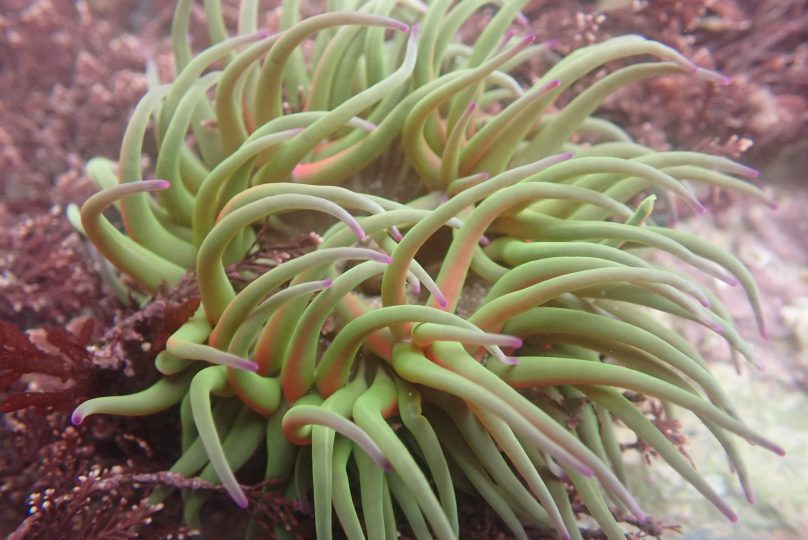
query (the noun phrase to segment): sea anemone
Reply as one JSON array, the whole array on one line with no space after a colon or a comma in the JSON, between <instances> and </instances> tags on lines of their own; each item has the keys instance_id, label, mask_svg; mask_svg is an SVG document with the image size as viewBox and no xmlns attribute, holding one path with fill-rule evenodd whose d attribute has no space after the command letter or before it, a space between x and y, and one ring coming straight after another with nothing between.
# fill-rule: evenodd
<instances>
[{"instance_id":1,"label":"sea anemone","mask_svg":"<svg viewBox=\"0 0 808 540\"><path fill-rule=\"evenodd\" d=\"M696 236L657 225L653 212L657 194L705 212L688 182L737 190L769 203L750 182L757 172L727 159L690 152L658 152L634 143L619 126L590 115L619 88L645 78L684 73L700 84L723 84L724 76L698 67L671 48L635 35L614 38L558 58L551 42L524 35L523 1L501 2L473 43L457 42L454 35L489 2L473 0L334 2L333 11L300 20L298 2L285 0L278 33L257 32L258 2L242 1L237 36L230 37L217 1L205 2L211 46L194 57L188 39L190 0L179 0L171 31L177 74L173 83L154 86L140 101L127 128L118 162L96 159L87 168L103 189L81 207L82 228L99 252L144 293L175 286L191 271L198 287L201 307L168 341L155 363L163 378L136 395L93 398L75 409L74 424L93 414L148 415L179 404L183 454L170 471L221 483L240 507L249 503L234 474L265 444L266 478L278 480L289 498L313 501L318 538L331 538L333 510L348 538L393 538L402 519L416 538L461 536L455 490L477 493L517 538L526 538L526 525L565 538L583 537L569 495L573 492L609 539L625 538L617 515L642 523L647 517L627 488L616 419L636 434L732 521L736 515L664 434L622 391L629 390L662 402L668 416L678 407L694 413L723 447L750 501L754 498L736 446L736 436L780 454L784 451L744 424L697 350L653 312L692 323L724 337L734 352L754 363L754 355L713 293L669 262L674 258L712 277L743 288L763 330L758 291L748 271L730 254ZM267 230L288 231L300 211L329 215L338 222L325 230L315 250L256 270L237 266L267 240ZM546 55L555 65L534 82L510 74L534 55ZM151 122L157 146L152 180L143 180L141 156ZM197 525L204 494L196 491L185 499L186 521ZM119 207L126 235L101 215L113 203ZM655 251L669 254L666 264L653 258ZM152 495L155 502L169 495L165 488Z\"/></svg>"}]
</instances>

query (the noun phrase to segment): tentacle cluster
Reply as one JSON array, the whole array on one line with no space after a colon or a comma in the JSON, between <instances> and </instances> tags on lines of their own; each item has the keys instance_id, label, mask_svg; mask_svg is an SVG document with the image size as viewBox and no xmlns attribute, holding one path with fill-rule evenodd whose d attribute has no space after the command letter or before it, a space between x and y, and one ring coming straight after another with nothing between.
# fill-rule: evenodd
<instances>
[{"instance_id":1,"label":"tentacle cluster","mask_svg":"<svg viewBox=\"0 0 808 540\"><path fill-rule=\"evenodd\" d=\"M739 437L780 454L783 450L747 427L696 349L668 326L647 314L657 310L723 336L733 351L753 362L753 355L710 290L647 256L664 251L696 270L744 289L763 329L757 288L738 260L698 237L655 225L652 212L657 195L679 199L698 213L705 210L687 181L733 189L768 202L763 193L743 180L757 173L727 159L686 152L656 152L632 142L618 126L590 116L613 91L643 78L682 73L712 84L724 81L664 45L633 35L574 51L527 88L510 72L532 55L545 54L553 44L523 36L522 1L502 2L474 44L456 42L452 36L487 2L471 0L333 2L336 10L299 21L296 0L284 1L280 30L271 36L256 29L258 2L243 0L236 37L229 37L217 1L206 1L212 46L194 56L186 37L191 0L179 0L172 29L177 79L149 90L132 115L117 164L97 159L88 169L105 189L86 202L81 213L83 229L102 254L147 292L176 284L188 270L195 273L202 301L198 312L171 337L155 363L165 377L136 395L94 398L74 411L76 424L91 414L147 415L179 404L183 454L171 471L222 483L241 507L248 503L235 474L259 449L266 453L266 478L283 480L289 498L313 498L318 538L331 537L333 510L348 538L396 538L396 522L403 519L417 538L460 536L455 490L477 492L520 539L529 524L564 538L582 538L566 489L571 484L608 539L624 537L613 510L646 516L627 488L614 420L620 419L730 519L736 515L663 434L620 391L631 390L694 413L720 442L751 501L753 496L735 444ZM334 221L316 250L278 265L237 291L224 267L252 254L259 225L280 225L286 212L326 213ZM604 63L644 58L612 72L559 106L556 99ZM141 154L150 122L157 141L154 180L143 180ZM204 495L192 492L186 499L186 519L197 524ZM114 203L122 213L126 234L119 232L101 213ZM366 293L376 280L379 297Z\"/></svg>"}]
</instances>

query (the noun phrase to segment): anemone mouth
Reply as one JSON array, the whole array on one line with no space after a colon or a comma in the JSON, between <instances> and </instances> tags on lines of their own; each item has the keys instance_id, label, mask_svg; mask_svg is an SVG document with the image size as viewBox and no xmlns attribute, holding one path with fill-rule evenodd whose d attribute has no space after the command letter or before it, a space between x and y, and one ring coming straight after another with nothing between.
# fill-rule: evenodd
<instances>
[{"instance_id":1,"label":"anemone mouth","mask_svg":"<svg viewBox=\"0 0 808 540\"><path fill-rule=\"evenodd\" d=\"M719 83L723 77L700 69L672 49L637 36L617 37L566 56L528 88L508 73L546 45L509 28L520 19L519 2L504 3L474 44L454 43L452 34L481 6L468 2L394 5L322 14L300 21L295 10L285 11L281 33L258 33L246 7L239 36L229 37L216 29L222 13L208 2L212 46L192 57L184 29L191 3L179 3L176 15L177 80L149 91L133 113L118 160L122 182L93 197L82 209L82 223L91 239L111 262L149 291L178 282L185 270L193 270L201 301L198 311L170 338L157 363L165 378L139 394L92 399L75 410L74 422L96 413L143 415L180 404L185 452L171 471L221 483L239 507L250 503L235 474L265 445L266 478L277 479L299 500L312 491L318 537L332 536L332 507L348 537L382 537L404 521L417 538L460 536L455 485L476 492L518 538L527 537L527 525L568 539L581 536L567 490L574 492L608 538L624 537L616 509L626 509L640 522L647 516L627 488L614 419L624 423L731 520L735 514L663 433L621 392L634 391L695 414L723 447L749 497L748 480L733 435L780 454L783 450L743 424L697 349L649 313L657 312L720 334L736 352L755 360L721 304L708 289L647 256L648 251L665 252L707 275L742 285L760 321L760 300L750 273L731 255L692 235L656 226L653 213L656 192L679 199L698 213L704 208L683 178L766 197L736 176L752 176L750 169L720 158L685 152L657 152L633 143L619 127L591 116L611 93L638 80L681 72ZM260 265L238 265L255 255L267 225L289 235L288 217L319 216L301 226L319 228L317 245ZM658 60L631 63L594 82L561 106L556 98L605 63L650 55ZM150 122L160 143L155 168L167 181L141 181L140 156ZM205 495L195 492L186 500L186 520L197 525ZM101 213L111 203L122 209L127 235L115 229Z\"/></svg>"}]
</instances>

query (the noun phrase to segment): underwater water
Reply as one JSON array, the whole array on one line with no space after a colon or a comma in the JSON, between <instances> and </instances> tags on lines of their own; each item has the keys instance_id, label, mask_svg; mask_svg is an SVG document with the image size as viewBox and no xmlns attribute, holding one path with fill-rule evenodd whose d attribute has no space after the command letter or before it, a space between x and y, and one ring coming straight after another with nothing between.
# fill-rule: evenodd
<instances>
[{"instance_id":1,"label":"underwater water","mask_svg":"<svg viewBox=\"0 0 808 540\"><path fill-rule=\"evenodd\" d=\"M649 510L669 516L671 521L685 524L681 538L690 539L794 539L806 537L806 459L808 455L808 397L802 377L808 364L806 272L805 218L794 204L795 200L806 200L804 161L808 147L804 140L768 169L764 168L762 176L775 184L772 188L783 193L782 206L774 212L761 212L738 204L710 223L692 223L687 226L735 251L753 271L766 299L768 320L772 321L770 339L751 338L763 369L747 368L740 376L729 362L713 362L711 366L747 420L787 445L787 454L782 460L761 455L752 447L742 448L757 497L755 505L747 504L725 461L721 459L714 440L693 426L684 430L688 438L687 452L694 457L699 454L697 469L737 507L740 521L736 524L729 523L709 507L695 502L690 489L664 467L648 467L636 462L632 467L632 476L644 499L650 501ZM715 358L726 358L725 345L718 340L709 339L700 343ZM725 289L718 292L725 298L732 294Z\"/></svg>"},{"instance_id":2,"label":"underwater water","mask_svg":"<svg viewBox=\"0 0 808 540\"><path fill-rule=\"evenodd\" d=\"M658 457L646 465L640 451L624 451L630 490L659 524L680 527L663 537L708 540L798 539L808 537L808 138L808 2L801 0L649 2L571 0L562 2L524 1L518 30L534 32L541 40L553 40L551 52L524 62L514 79L525 85L575 49L625 34L641 34L674 47L698 65L727 75L726 84L695 84L686 78L664 77L631 85L607 99L593 116L619 124L632 138L653 149L680 149L722 154L761 171L752 181L778 208L772 209L745 195L706 189L695 192L709 210L698 217L660 201L654 218L727 249L749 268L760 289L769 336L760 337L746 299L735 288L715 280L708 282L756 353L760 368L744 363L739 374L723 339L668 318L663 321L697 346L747 425L786 449L782 458L739 441L757 500L750 506L717 443L691 413L682 412L680 433L688 439L684 447L697 469L738 514L739 523L730 523ZM34 521L45 489L66 494L93 463L106 471L125 465L129 474L165 472L179 456L179 428L174 414L162 414L153 426L148 420L103 420L93 426L70 426L69 412L84 398L137 391L158 377L151 364L120 361L121 357L153 360L152 344L164 346L180 307L144 315L119 299L100 276L104 268L69 220L69 208L86 200L98 187L87 178L86 163L95 156L117 159L127 121L136 103L150 87L175 77L170 34L175 0L0 0L0 318L13 326L0 328L0 394L5 412L0 427L0 532L16 539L62 535L57 514ZM26 357L60 361L43 327L61 328L83 338L60 350L72 361L86 353L104 368L96 372L77 359L69 371L26 365ZM244 524L235 505L221 495L202 530L212 537L239 537ZM171 532L184 533L179 497L173 496L163 513L125 515L115 526L133 530L152 518ZM196 52L206 46L207 26L202 2L191 2L190 44ZM479 12L457 35L467 41L480 34L498 10L481 1ZM350 178L351 190L384 190L400 202L414 198L413 189ZM279 1L260 1L261 27L276 28L282 16ZM148 139L144 147L143 170L155 169L156 142ZM225 25L234 28L239 1L222 1ZM327 2L301 0L303 16L319 13ZM296 237L278 249L296 253L312 247ZM117 340L126 345L104 357L95 353ZM52 392L49 402L38 403L24 392ZM127 504L139 503L146 492L140 485L127 498ZM30 344L22 345L12 327L29 332ZM633 443L634 432L617 431L622 443ZM508 531L498 522L490 528L507 537ZM31 398L31 406L15 411L15 404ZM472 515L481 503L477 499L467 503ZM43 347L51 356L37 357L36 347ZM261 477L261 464L246 472ZM62 499L60 513L73 508ZM142 351L132 345L142 337Z\"/></svg>"}]
</instances>

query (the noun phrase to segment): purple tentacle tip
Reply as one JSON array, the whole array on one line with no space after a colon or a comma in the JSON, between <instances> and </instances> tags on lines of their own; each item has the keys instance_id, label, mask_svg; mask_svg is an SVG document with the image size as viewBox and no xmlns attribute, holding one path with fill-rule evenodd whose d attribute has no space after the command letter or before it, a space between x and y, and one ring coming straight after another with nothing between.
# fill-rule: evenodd
<instances>
[{"instance_id":1,"label":"purple tentacle tip","mask_svg":"<svg viewBox=\"0 0 808 540\"><path fill-rule=\"evenodd\" d=\"M157 179L149 181L149 188L153 190L164 190L170 188L171 184L168 180L160 179Z\"/></svg>"},{"instance_id":2,"label":"purple tentacle tip","mask_svg":"<svg viewBox=\"0 0 808 540\"><path fill-rule=\"evenodd\" d=\"M351 223L351 228L354 233L360 241L364 241L366 238L366 234L359 224L357 223L353 223L352 225Z\"/></svg>"},{"instance_id":3,"label":"purple tentacle tip","mask_svg":"<svg viewBox=\"0 0 808 540\"><path fill-rule=\"evenodd\" d=\"M738 521L738 517L736 513L729 509L727 509L725 514L729 521L733 523L737 523Z\"/></svg>"},{"instance_id":4,"label":"purple tentacle tip","mask_svg":"<svg viewBox=\"0 0 808 540\"><path fill-rule=\"evenodd\" d=\"M270 32L267 30L260 30L256 32L256 36L258 39L262 39L266 38L270 36Z\"/></svg>"},{"instance_id":5,"label":"purple tentacle tip","mask_svg":"<svg viewBox=\"0 0 808 540\"><path fill-rule=\"evenodd\" d=\"M724 326L716 321L712 321L708 320L709 321L705 321L705 322L710 329L716 333L723 336L725 332L725 330Z\"/></svg>"},{"instance_id":6,"label":"purple tentacle tip","mask_svg":"<svg viewBox=\"0 0 808 540\"><path fill-rule=\"evenodd\" d=\"M519 11L516 16L516 22L521 26L529 26L530 21L529 19L523 12Z\"/></svg>"},{"instance_id":7,"label":"purple tentacle tip","mask_svg":"<svg viewBox=\"0 0 808 540\"><path fill-rule=\"evenodd\" d=\"M510 339L511 341L508 345L509 347L513 347L514 349L518 349L522 347L524 342L521 338L514 336L513 335Z\"/></svg>"},{"instance_id":8,"label":"purple tentacle tip","mask_svg":"<svg viewBox=\"0 0 808 540\"><path fill-rule=\"evenodd\" d=\"M519 363L519 359L513 356L509 356L505 355L503 359L503 363L506 365L516 365Z\"/></svg>"},{"instance_id":9,"label":"purple tentacle tip","mask_svg":"<svg viewBox=\"0 0 808 540\"><path fill-rule=\"evenodd\" d=\"M408 24L402 21L395 19L389 19L389 24L385 25L392 29L407 33L415 26L412 27Z\"/></svg>"},{"instance_id":10,"label":"purple tentacle tip","mask_svg":"<svg viewBox=\"0 0 808 540\"><path fill-rule=\"evenodd\" d=\"M232 495L235 502L239 507L244 508L248 508L248 500L245 494L239 490L239 492Z\"/></svg>"},{"instance_id":11,"label":"purple tentacle tip","mask_svg":"<svg viewBox=\"0 0 808 540\"><path fill-rule=\"evenodd\" d=\"M323 279L321 283L323 288L330 288L333 284L333 280L332 278Z\"/></svg>"},{"instance_id":12,"label":"purple tentacle tip","mask_svg":"<svg viewBox=\"0 0 808 540\"><path fill-rule=\"evenodd\" d=\"M71 423L74 425L80 425L83 421L85 417L84 416L77 408L72 414L71 417Z\"/></svg>"},{"instance_id":13,"label":"purple tentacle tip","mask_svg":"<svg viewBox=\"0 0 808 540\"><path fill-rule=\"evenodd\" d=\"M750 167L744 167L743 170L743 175L747 177L747 178L754 179L759 177L761 173L760 174L760 170Z\"/></svg>"}]
</instances>

